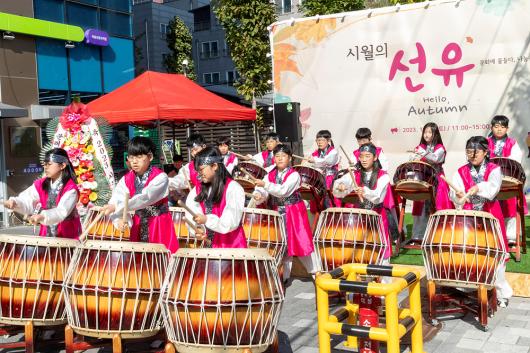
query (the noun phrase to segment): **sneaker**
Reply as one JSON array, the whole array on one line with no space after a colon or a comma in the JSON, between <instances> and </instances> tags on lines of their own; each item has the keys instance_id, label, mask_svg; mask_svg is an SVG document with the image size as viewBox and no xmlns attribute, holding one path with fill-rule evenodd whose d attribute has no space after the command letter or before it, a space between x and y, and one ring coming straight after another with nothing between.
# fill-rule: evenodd
<instances>
[{"instance_id":1,"label":"sneaker","mask_svg":"<svg viewBox=\"0 0 530 353\"><path fill-rule=\"evenodd\" d=\"M504 308L506 308L508 306L509 302L509 300L504 298L498 298L497 302L499 307Z\"/></svg>"}]
</instances>

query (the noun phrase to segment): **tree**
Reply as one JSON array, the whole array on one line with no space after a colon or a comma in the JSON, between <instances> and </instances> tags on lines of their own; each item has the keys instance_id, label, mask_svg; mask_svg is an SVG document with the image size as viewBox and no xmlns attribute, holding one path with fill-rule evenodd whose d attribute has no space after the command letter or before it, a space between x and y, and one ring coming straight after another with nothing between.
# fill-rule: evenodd
<instances>
[{"instance_id":1,"label":"tree","mask_svg":"<svg viewBox=\"0 0 530 353\"><path fill-rule=\"evenodd\" d=\"M300 10L307 16L324 15L344 12L355 11L360 10L365 8L365 0L304 0L300 6Z\"/></svg>"},{"instance_id":2,"label":"tree","mask_svg":"<svg viewBox=\"0 0 530 353\"><path fill-rule=\"evenodd\" d=\"M163 55L164 66L169 73L185 73L190 80L195 80L196 78L192 56L192 36L189 30L182 20L177 15L168 23L168 31L166 35L166 41L171 53ZM183 65L184 60L187 60L188 65Z\"/></svg>"},{"instance_id":3,"label":"tree","mask_svg":"<svg viewBox=\"0 0 530 353\"><path fill-rule=\"evenodd\" d=\"M268 26L277 20L274 5L268 0L214 0L212 4L216 15L225 30L226 40L231 52L231 57L240 76L239 82L234 83L238 93L255 104L255 97L261 97L272 89L268 82L272 76L272 65L271 58L267 56L270 50Z\"/></svg>"}]
</instances>

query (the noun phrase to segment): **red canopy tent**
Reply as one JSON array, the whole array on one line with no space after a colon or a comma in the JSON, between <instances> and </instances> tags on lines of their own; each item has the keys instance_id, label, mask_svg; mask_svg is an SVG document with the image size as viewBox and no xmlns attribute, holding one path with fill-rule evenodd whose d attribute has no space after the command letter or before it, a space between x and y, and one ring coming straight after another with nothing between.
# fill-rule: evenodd
<instances>
[{"instance_id":1,"label":"red canopy tent","mask_svg":"<svg viewBox=\"0 0 530 353\"><path fill-rule=\"evenodd\" d=\"M212 93L182 75L161 73L148 71L113 91L89 103L88 107L91 115L104 117L110 124L125 123L132 123L139 124L157 121L168 121L184 123L194 121L214 121L218 122L229 121L256 120L256 113L254 109L247 108L231 102Z\"/></svg>"}]
</instances>

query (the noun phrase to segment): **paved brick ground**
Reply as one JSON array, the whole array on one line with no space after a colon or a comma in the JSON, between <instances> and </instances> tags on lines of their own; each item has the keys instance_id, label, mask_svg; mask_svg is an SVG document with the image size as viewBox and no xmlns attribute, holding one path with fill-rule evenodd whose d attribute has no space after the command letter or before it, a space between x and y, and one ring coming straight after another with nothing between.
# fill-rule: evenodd
<instances>
[{"instance_id":1,"label":"paved brick ground","mask_svg":"<svg viewBox=\"0 0 530 353\"><path fill-rule=\"evenodd\" d=\"M511 298L509 308L499 308L494 317L489 319L489 332L484 332L477 327L475 319L470 315L460 319L441 321L442 328L433 339L424 343L424 351L428 353L445 353L500 352L521 353L530 352L530 300L526 298ZM287 290L286 297L279 324L280 353L319 353L314 285L311 281L295 279ZM342 345L344 337L333 337L332 345L334 353L346 352ZM0 337L0 342L20 340L21 335L13 337L5 338ZM85 352L92 353L112 352L110 349L92 349ZM23 349L1 350L0 352L23 352ZM402 346L402 352L411 352L408 346ZM51 348L50 350L41 350L38 352L58 352ZM28 229L19 229L21 234L26 233ZM386 349L382 348L380 352L384 353Z\"/></svg>"}]
</instances>

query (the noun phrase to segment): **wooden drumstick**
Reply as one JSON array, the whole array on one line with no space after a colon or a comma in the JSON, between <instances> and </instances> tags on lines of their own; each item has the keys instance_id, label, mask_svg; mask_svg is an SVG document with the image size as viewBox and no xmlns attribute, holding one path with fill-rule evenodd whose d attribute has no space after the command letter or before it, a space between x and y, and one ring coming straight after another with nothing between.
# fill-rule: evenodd
<instances>
[{"instance_id":1,"label":"wooden drumstick","mask_svg":"<svg viewBox=\"0 0 530 353\"><path fill-rule=\"evenodd\" d=\"M124 205L122 217L122 224L127 224L128 220L129 199L130 197L130 196L128 192L125 193L124 201ZM125 231L125 229L123 229L119 231L123 234Z\"/></svg>"},{"instance_id":2,"label":"wooden drumstick","mask_svg":"<svg viewBox=\"0 0 530 353\"><path fill-rule=\"evenodd\" d=\"M104 212L99 212L94 219L89 225L83 232L80 236L79 239L80 241L84 241L88 234L90 230L91 229L97 224L104 215Z\"/></svg>"},{"instance_id":3,"label":"wooden drumstick","mask_svg":"<svg viewBox=\"0 0 530 353\"><path fill-rule=\"evenodd\" d=\"M252 157L247 157L249 156L244 155L231 151L231 153L232 153L237 157L242 160L246 161L250 160L254 160L253 159Z\"/></svg>"},{"instance_id":4,"label":"wooden drumstick","mask_svg":"<svg viewBox=\"0 0 530 353\"><path fill-rule=\"evenodd\" d=\"M255 181L260 180L256 178L244 168L240 168L241 171L252 180L250 181L255 183Z\"/></svg>"},{"instance_id":5,"label":"wooden drumstick","mask_svg":"<svg viewBox=\"0 0 530 353\"><path fill-rule=\"evenodd\" d=\"M301 156L294 154L293 153L292 157L295 158L303 160L308 160L308 158L306 157Z\"/></svg>"},{"instance_id":6,"label":"wooden drumstick","mask_svg":"<svg viewBox=\"0 0 530 353\"><path fill-rule=\"evenodd\" d=\"M358 187L357 182L356 184L355 176L352 170L349 167L347 168L350 174L351 180L352 178L352 183L353 187L357 189ZM342 145L339 146L345 156L348 162L348 165L350 165L353 163L344 149ZM359 194L359 198L362 203L364 200L364 198L360 195Z\"/></svg>"},{"instance_id":7,"label":"wooden drumstick","mask_svg":"<svg viewBox=\"0 0 530 353\"><path fill-rule=\"evenodd\" d=\"M193 218L197 216L198 215L181 200L178 200L177 202L178 206L184 208L192 217Z\"/></svg>"},{"instance_id":8,"label":"wooden drumstick","mask_svg":"<svg viewBox=\"0 0 530 353\"><path fill-rule=\"evenodd\" d=\"M23 221L29 223L29 216L27 215L22 215L21 213L22 219ZM0 199L0 204L7 208L6 203L6 201L2 199ZM9 209L13 212L18 213L11 209ZM41 204L37 205L40 206L40 205ZM35 213L38 214L38 213L39 212ZM35 231L34 232L35 234Z\"/></svg>"},{"instance_id":9,"label":"wooden drumstick","mask_svg":"<svg viewBox=\"0 0 530 353\"><path fill-rule=\"evenodd\" d=\"M440 178L446 182L454 191L458 193L458 192L462 192L443 175L440 175Z\"/></svg>"},{"instance_id":10,"label":"wooden drumstick","mask_svg":"<svg viewBox=\"0 0 530 353\"><path fill-rule=\"evenodd\" d=\"M178 200L177 202L178 206L182 207L183 208L193 217L197 216L196 215L196 213L191 210L182 200ZM184 216L184 219L187 224L196 232L194 233L198 233L198 226L193 222L188 219ZM211 240L209 239L204 239L203 241L208 245L212 244L211 243Z\"/></svg>"}]
</instances>

